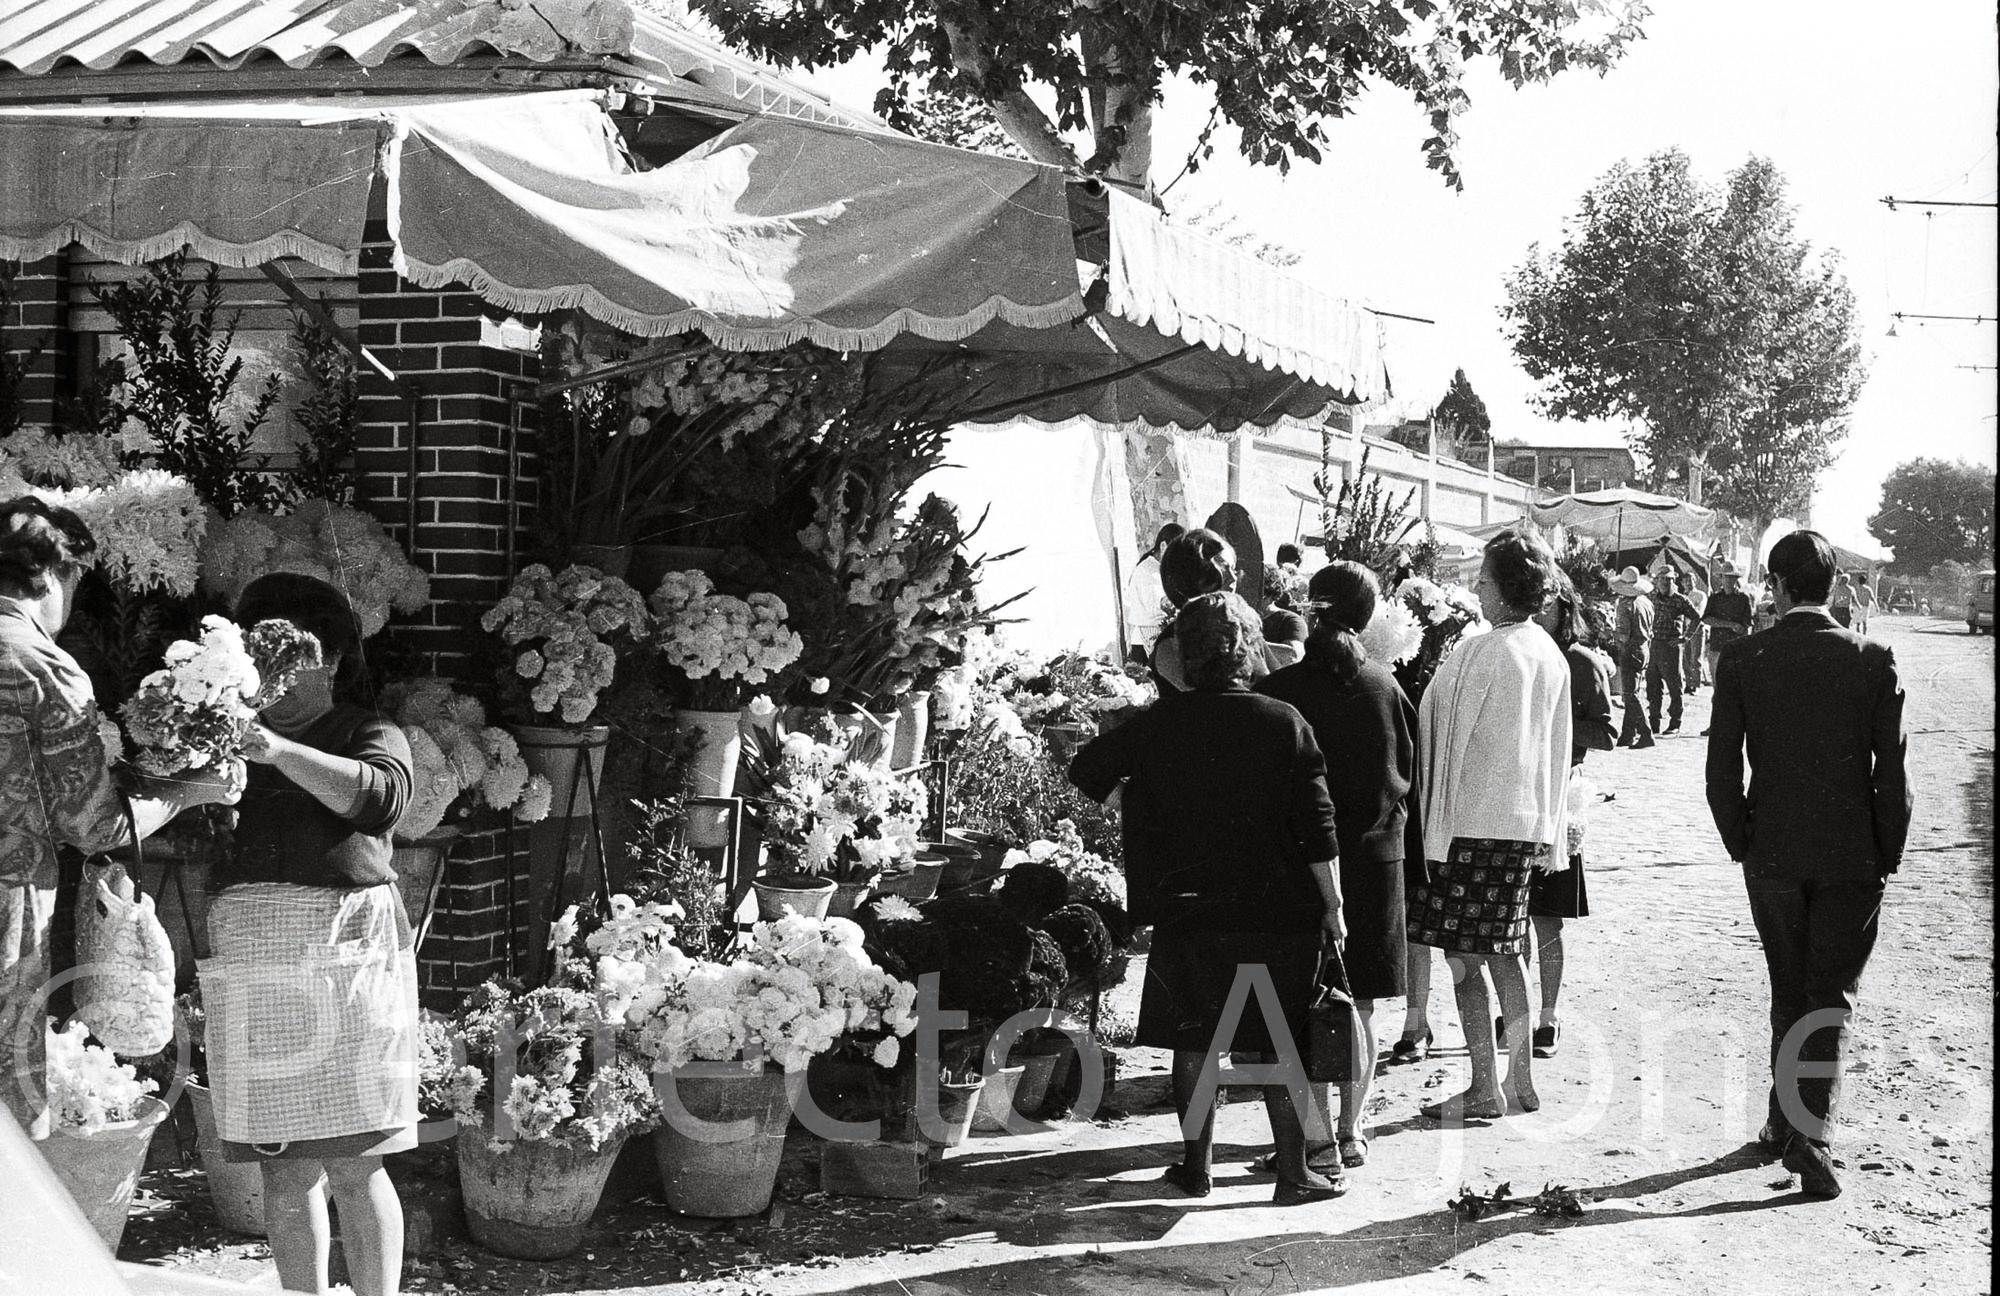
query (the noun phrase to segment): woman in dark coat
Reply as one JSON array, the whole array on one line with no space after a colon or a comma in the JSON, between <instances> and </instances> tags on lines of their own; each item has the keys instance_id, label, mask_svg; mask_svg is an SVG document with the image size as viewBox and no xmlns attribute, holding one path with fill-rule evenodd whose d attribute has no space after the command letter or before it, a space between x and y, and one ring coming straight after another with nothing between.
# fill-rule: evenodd
<instances>
[{"instance_id":1,"label":"woman in dark coat","mask_svg":"<svg viewBox=\"0 0 2000 1296\"><path fill-rule=\"evenodd\" d=\"M1563 651L1569 665L1572 718L1571 763L1573 779L1590 750L1613 750L1618 735L1612 720L1610 661L1589 646L1590 631L1580 597L1565 578L1542 614L1536 618ZM1559 1044L1558 1000L1566 962L1562 934L1565 920L1589 915L1581 846L1567 851L1568 867L1553 873L1536 872L1531 879L1529 912L1539 974L1541 997L1539 1020L1531 1039L1535 1057L1555 1057ZM1572 839L1580 834L1573 823Z\"/></svg>"},{"instance_id":2,"label":"woman in dark coat","mask_svg":"<svg viewBox=\"0 0 2000 1296\"><path fill-rule=\"evenodd\" d=\"M1348 935L1342 954L1362 1033L1358 1055L1372 1061L1377 1048L1371 1022L1376 1000L1406 995L1405 870L1410 797L1414 776L1416 711L1390 670L1368 658L1358 636L1373 618L1380 593L1374 575L1361 564L1342 560L1316 571L1309 586L1312 626L1302 662L1276 672L1258 685L1258 691L1293 705L1306 719L1325 758L1328 784L1336 812L1341 892ZM1359 1127L1374 1073L1371 1064L1359 1080L1342 1085L1337 1138L1341 1163L1353 1168L1366 1162L1367 1140ZM1424 862L1418 850L1413 865L1420 871Z\"/></svg>"},{"instance_id":3,"label":"woman in dark coat","mask_svg":"<svg viewBox=\"0 0 2000 1296\"><path fill-rule=\"evenodd\" d=\"M1185 1142L1184 1159L1166 1173L1167 1182L1194 1197L1210 1192L1216 1067L1222 1053L1274 1054L1286 1032L1299 1045L1325 939L1343 940L1335 817L1320 752L1304 719L1291 706L1250 692L1251 664L1262 657L1261 631L1254 611L1234 593L1193 597L1179 612L1174 626L1190 691L1165 694L1157 705L1083 747L1070 766L1070 778L1086 795L1105 801L1123 784L1123 840L1132 918L1154 928L1135 1042L1174 1051L1173 1086ZM1338 1196L1345 1184L1307 1168L1304 1112L1283 1083L1264 1088L1280 1179L1274 1201L1295 1204ZM1233 1024L1223 1014L1239 977L1248 993ZM1266 987L1273 989L1283 1021L1265 1022Z\"/></svg>"},{"instance_id":4,"label":"woman in dark coat","mask_svg":"<svg viewBox=\"0 0 2000 1296\"><path fill-rule=\"evenodd\" d=\"M1201 595L1232 590L1237 579L1235 550L1220 535L1205 528L1196 528L1176 535L1167 545L1160 558L1160 580L1167 602L1177 611L1191 599ZM1171 618L1153 647L1149 665L1154 683L1162 694L1188 689L1175 623Z\"/></svg>"}]
</instances>

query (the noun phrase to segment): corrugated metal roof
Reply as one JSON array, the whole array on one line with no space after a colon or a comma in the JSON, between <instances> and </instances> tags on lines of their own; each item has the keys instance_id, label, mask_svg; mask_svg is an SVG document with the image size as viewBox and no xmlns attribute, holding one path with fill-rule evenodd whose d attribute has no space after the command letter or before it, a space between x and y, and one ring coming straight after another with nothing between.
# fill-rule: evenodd
<instances>
[{"instance_id":1,"label":"corrugated metal roof","mask_svg":"<svg viewBox=\"0 0 2000 1296\"><path fill-rule=\"evenodd\" d=\"M880 127L874 119L839 105L631 0L436 0L83 0L0 0L0 65L37 75L77 64L97 71L135 60L170 66L199 57L227 69L269 57L297 69L342 57L368 68L410 54L444 66L472 56L498 54L542 62L610 57L625 61L641 72L693 81L755 110L861 127Z\"/></svg>"}]
</instances>

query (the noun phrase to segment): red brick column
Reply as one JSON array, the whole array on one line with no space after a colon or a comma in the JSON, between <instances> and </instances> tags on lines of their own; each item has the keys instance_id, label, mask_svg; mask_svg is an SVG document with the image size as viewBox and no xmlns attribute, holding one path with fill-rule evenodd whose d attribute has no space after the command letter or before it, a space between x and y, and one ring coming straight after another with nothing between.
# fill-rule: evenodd
<instances>
[{"instance_id":1,"label":"red brick column","mask_svg":"<svg viewBox=\"0 0 2000 1296\"><path fill-rule=\"evenodd\" d=\"M474 678L486 643L477 620L504 592L512 576L508 563L510 396L539 377L539 357L482 344L482 318L499 314L470 292L418 288L395 275L386 228L375 224L360 255L359 342L397 376L393 383L364 362L360 372L360 423L355 454L360 504L378 518L432 577L430 606L413 617L398 617L386 632L420 655L422 668L483 690L490 680ZM487 827L454 844L421 965L427 1002L449 1007L454 977L460 992L505 969L510 917L522 955L529 910L527 831L513 832L511 859L505 829ZM525 527L535 506L534 405L522 402L518 443L520 522ZM416 537L409 537L412 419L416 425ZM506 912L509 872L513 874L514 914Z\"/></svg>"},{"instance_id":2,"label":"red brick column","mask_svg":"<svg viewBox=\"0 0 2000 1296\"><path fill-rule=\"evenodd\" d=\"M43 425L53 424L56 398L66 392L73 343L66 327L67 259L60 253L18 266L13 282L13 306L0 321L0 347L11 361L22 362L35 354L22 379L18 395L24 423Z\"/></svg>"}]
</instances>

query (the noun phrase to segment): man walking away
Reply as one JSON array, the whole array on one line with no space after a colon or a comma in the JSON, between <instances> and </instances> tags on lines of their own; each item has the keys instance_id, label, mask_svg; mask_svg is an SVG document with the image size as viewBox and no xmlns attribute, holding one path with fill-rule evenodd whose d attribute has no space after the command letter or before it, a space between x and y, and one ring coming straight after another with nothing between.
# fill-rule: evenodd
<instances>
[{"instance_id":1,"label":"man walking away","mask_svg":"<svg viewBox=\"0 0 2000 1296\"><path fill-rule=\"evenodd\" d=\"M1644 749L1655 745L1653 728L1648 722L1640 697L1640 684L1646 677L1654 624L1654 611L1650 596L1653 584L1634 566L1628 566L1611 581L1611 588L1618 597L1615 641L1623 716L1618 746Z\"/></svg>"},{"instance_id":2,"label":"man walking away","mask_svg":"<svg viewBox=\"0 0 2000 1296\"><path fill-rule=\"evenodd\" d=\"M1674 734L1680 729L1683 713L1683 657L1687 626L1699 620L1700 612L1678 590L1677 574L1670 568L1661 569L1658 578L1658 595L1652 600L1654 616L1652 642L1646 677L1648 712L1651 728L1662 734ZM1661 729L1661 708L1663 688L1668 696L1667 725Z\"/></svg>"},{"instance_id":3,"label":"man walking away","mask_svg":"<svg viewBox=\"0 0 2000 1296\"><path fill-rule=\"evenodd\" d=\"M1708 599L1702 620L1708 632L1706 667L1709 681L1713 685L1720 651L1729 644L1750 634L1754 616L1754 606L1748 594L1741 589L1738 570L1726 559L1715 566L1716 587ZM1708 736L1711 731L1705 729L1701 736Z\"/></svg>"},{"instance_id":4,"label":"man walking away","mask_svg":"<svg viewBox=\"0 0 2000 1296\"><path fill-rule=\"evenodd\" d=\"M1836 564L1832 546L1816 531L1798 531L1778 541L1767 564L1781 620L1769 630L1731 643L1719 656L1706 769L1707 795L1721 839L1732 859L1742 863L1751 913L1765 951L1771 990L1772 1076L1768 1117L1758 1140L1800 1178L1807 1194L1829 1198L1841 1192L1830 1150L1847 1030L1877 932L1886 878L1900 866L1912 805L1905 774L1904 697L1891 648L1838 627L1826 606ZM1751 771L1747 794L1743 782L1745 748Z\"/></svg>"}]
</instances>

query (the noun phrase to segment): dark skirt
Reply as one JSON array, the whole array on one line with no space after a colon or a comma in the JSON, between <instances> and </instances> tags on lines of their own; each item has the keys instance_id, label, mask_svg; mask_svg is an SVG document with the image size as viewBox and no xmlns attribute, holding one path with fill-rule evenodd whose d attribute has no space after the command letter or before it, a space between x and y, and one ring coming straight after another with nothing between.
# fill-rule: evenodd
<instances>
[{"instance_id":1,"label":"dark skirt","mask_svg":"<svg viewBox=\"0 0 2000 1296\"><path fill-rule=\"evenodd\" d=\"M1526 951L1529 897L1534 857L1547 848L1532 842L1454 838L1444 860L1432 862L1430 880L1409 898L1408 939L1453 953L1518 956Z\"/></svg>"},{"instance_id":2,"label":"dark skirt","mask_svg":"<svg viewBox=\"0 0 2000 1296\"><path fill-rule=\"evenodd\" d=\"M1303 1050L1306 1012L1314 996L1321 955L1320 932L1252 932L1211 930L1197 919L1164 922L1156 926L1149 951L1135 1040L1138 1046L1181 1051L1267 1053L1275 1051L1264 1008L1251 976L1246 973L1244 1006L1232 1036L1218 1039L1217 1030L1240 967L1264 966L1277 997L1277 1007L1295 1044Z\"/></svg>"},{"instance_id":3,"label":"dark skirt","mask_svg":"<svg viewBox=\"0 0 2000 1296\"><path fill-rule=\"evenodd\" d=\"M1349 865L1343 856L1339 871L1342 893L1342 912L1348 932L1341 954L1349 982L1348 991L1357 999L1393 998L1407 995L1404 865L1396 861Z\"/></svg>"},{"instance_id":4,"label":"dark skirt","mask_svg":"<svg viewBox=\"0 0 2000 1296\"><path fill-rule=\"evenodd\" d=\"M1530 888L1529 913L1531 917L1582 918L1589 915L1583 857L1580 853L1570 855L1568 868L1552 874L1534 870Z\"/></svg>"},{"instance_id":5,"label":"dark skirt","mask_svg":"<svg viewBox=\"0 0 2000 1296\"><path fill-rule=\"evenodd\" d=\"M372 1155L378 1156L414 1149L418 1144L417 1132L414 1127L405 1126L392 1129L266 1145L249 1144L221 1141L223 1160L233 1163L259 1163L271 1160L343 1160Z\"/></svg>"}]
</instances>

